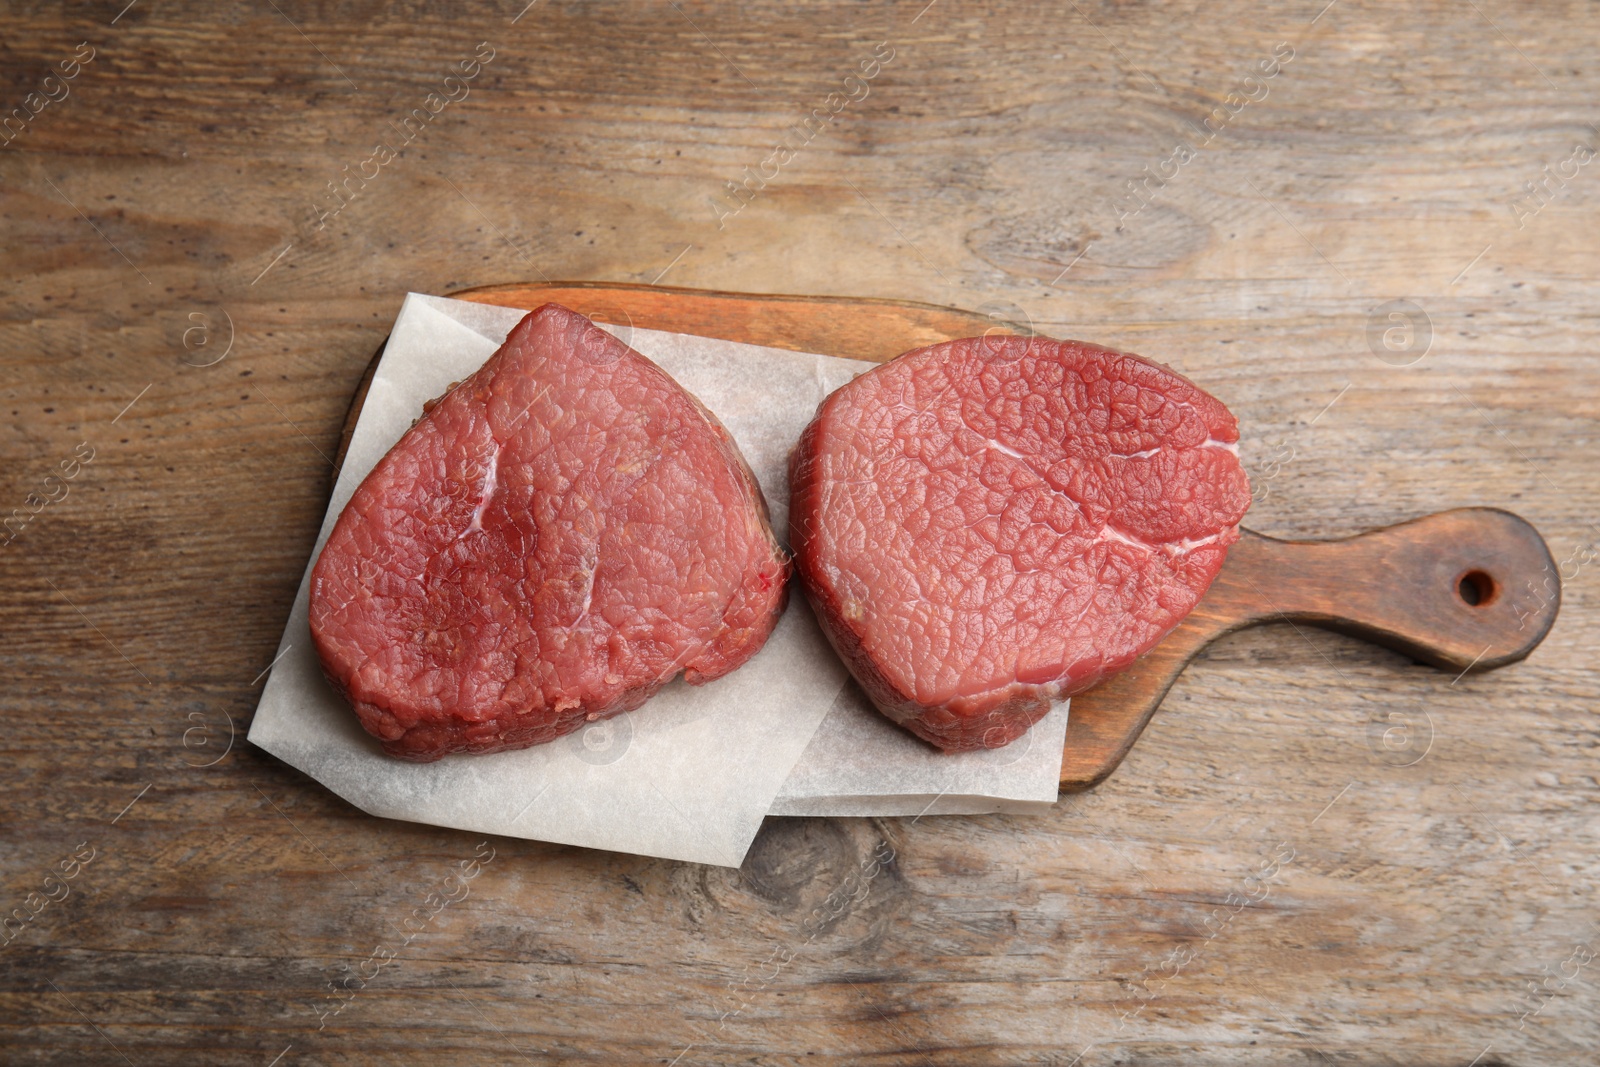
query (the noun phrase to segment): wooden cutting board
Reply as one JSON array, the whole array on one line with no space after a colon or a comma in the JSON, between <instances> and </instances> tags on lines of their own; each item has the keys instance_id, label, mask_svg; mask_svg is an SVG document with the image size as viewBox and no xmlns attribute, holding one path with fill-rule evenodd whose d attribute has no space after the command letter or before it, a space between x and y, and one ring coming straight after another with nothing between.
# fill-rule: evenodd
<instances>
[{"instance_id":1,"label":"wooden cutting board","mask_svg":"<svg viewBox=\"0 0 1600 1067\"><path fill-rule=\"evenodd\" d=\"M1524 659L1544 638L1558 614L1560 596L1558 570L1541 536L1528 522L1505 510L1463 507L1336 541L1282 541L1246 530L1206 595L1184 622L1128 670L1073 698L1060 781L1064 793L1090 789L1114 773L1185 666L1215 638L1246 627L1275 622L1325 628L1363 638L1452 673L1482 672ZM550 282L479 287L450 294L453 298L528 310L551 301L603 322L881 362L912 349L960 337L1019 332L1015 324L973 312L924 304L861 299L750 294L610 283ZM359 384L345 423L336 464L342 463L382 348Z\"/></svg>"}]
</instances>

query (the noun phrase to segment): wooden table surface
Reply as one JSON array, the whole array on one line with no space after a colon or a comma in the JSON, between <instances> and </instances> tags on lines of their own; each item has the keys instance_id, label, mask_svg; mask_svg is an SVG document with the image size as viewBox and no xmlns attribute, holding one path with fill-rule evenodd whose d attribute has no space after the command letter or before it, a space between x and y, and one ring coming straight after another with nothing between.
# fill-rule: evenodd
<instances>
[{"instance_id":1,"label":"wooden table surface","mask_svg":"<svg viewBox=\"0 0 1600 1067\"><path fill-rule=\"evenodd\" d=\"M1596 8L1580 3L1188 3L595 3L111 3L11 5L0 18L0 233L3 237L0 614L5 770L0 794L0 1059L11 1063L390 1064L1586 1064L1600 1045L1600 751L1594 633L1600 606L1599 130ZM1257 496L1248 524L1275 537L1339 536L1464 504L1508 506L1541 528L1565 578L1556 628L1527 662L1458 679L1344 637L1280 625L1231 636L1188 670L1117 775L1044 816L769 820L742 870L710 868L407 825L368 817L242 740L326 503L332 454L351 393L406 293L548 277L912 300L977 310L1172 362L1238 413Z\"/></svg>"}]
</instances>

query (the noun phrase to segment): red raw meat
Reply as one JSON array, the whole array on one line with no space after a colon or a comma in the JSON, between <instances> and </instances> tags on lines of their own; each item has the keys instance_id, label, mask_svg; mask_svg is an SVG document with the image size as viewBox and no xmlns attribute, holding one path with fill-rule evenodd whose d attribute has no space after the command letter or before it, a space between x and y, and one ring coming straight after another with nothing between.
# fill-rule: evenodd
<instances>
[{"instance_id":1,"label":"red raw meat","mask_svg":"<svg viewBox=\"0 0 1600 1067\"><path fill-rule=\"evenodd\" d=\"M1020 736L1059 698L1082 691L1132 663L1189 614L1220 568L1251 498L1237 452L1238 422L1220 402L1165 366L1089 344L1017 337L988 337L949 342L908 353L837 390L822 403L791 459L791 543L800 577L830 640L880 711L921 737L950 752L1000 746Z\"/></svg>"},{"instance_id":2,"label":"red raw meat","mask_svg":"<svg viewBox=\"0 0 1600 1067\"><path fill-rule=\"evenodd\" d=\"M425 762L456 751L489 752L545 743L592 721L637 708L680 671L695 685L737 669L764 644L785 604L788 563L773 536L759 487L730 436L715 418L659 367L572 311L550 303L525 317L482 368L434 404L367 476L339 518L312 573L310 623L324 671L391 756Z\"/></svg>"}]
</instances>

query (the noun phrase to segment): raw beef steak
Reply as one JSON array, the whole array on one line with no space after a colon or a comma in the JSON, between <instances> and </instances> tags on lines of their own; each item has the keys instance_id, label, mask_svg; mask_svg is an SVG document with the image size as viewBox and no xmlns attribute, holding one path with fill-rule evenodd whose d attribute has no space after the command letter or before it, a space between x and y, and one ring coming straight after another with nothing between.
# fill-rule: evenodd
<instances>
[{"instance_id":1,"label":"raw beef steak","mask_svg":"<svg viewBox=\"0 0 1600 1067\"><path fill-rule=\"evenodd\" d=\"M943 750L958 751L1009 744L1046 713L1052 700L1087 689L1149 649L1186 616L1217 574L1250 501L1248 482L1237 455L1237 421L1223 405L1180 375L1141 358L1082 343L1016 336L954 341L911 352L854 380L825 399L791 458L791 543L804 586L833 645L883 713Z\"/></svg>"},{"instance_id":2,"label":"raw beef steak","mask_svg":"<svg viewBox=\"0 0 1600 1067\"><path fill-rule=\"evenodd\" d=\"M693 685L727 674L747 661L767 639L785 603L788 563L773 537L760 489L730 436L712 415L660 368L573 311L547 304L524 318L482 368L434 404L367 476L339 518L312 573L310 623L324 671L391 756L425 762L456 751L488 752L545 743L592 721L637 708L681 670Z\"/></svg>"}]
</instances>

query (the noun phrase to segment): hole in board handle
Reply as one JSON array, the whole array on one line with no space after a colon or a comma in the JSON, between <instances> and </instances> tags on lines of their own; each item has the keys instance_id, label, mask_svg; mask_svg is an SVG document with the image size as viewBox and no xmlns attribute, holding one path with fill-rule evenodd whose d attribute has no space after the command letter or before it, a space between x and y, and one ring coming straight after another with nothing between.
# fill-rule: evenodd
<instances>
[{"instance_id":1,"label":"hole in board handle","mask_svg":"<svg viewBox=\"0 0 1600 1067\"><path fill-rule=\"evenodd\" d=\"M1470 570L1458 578L1457 593L1463 602L1472 607L1483 607L1493 602L1498 592L1498 586L1492 577L1482 570Z\"/></svg>"}]
</instances>

